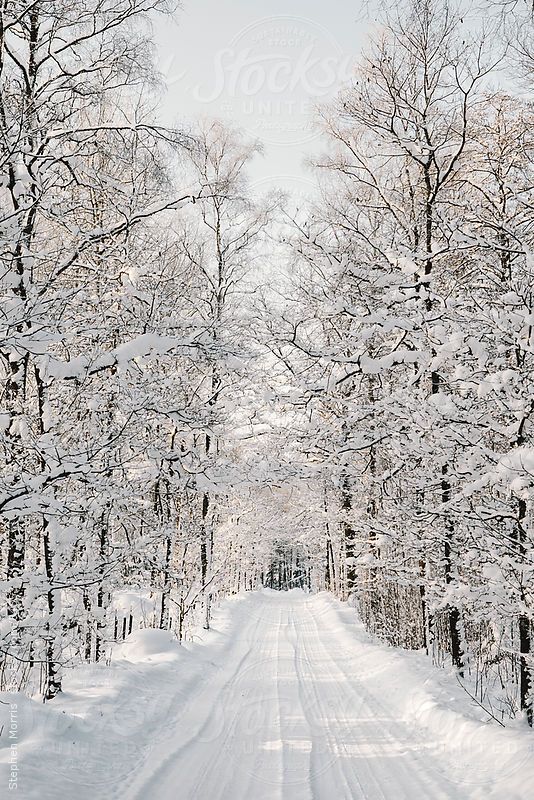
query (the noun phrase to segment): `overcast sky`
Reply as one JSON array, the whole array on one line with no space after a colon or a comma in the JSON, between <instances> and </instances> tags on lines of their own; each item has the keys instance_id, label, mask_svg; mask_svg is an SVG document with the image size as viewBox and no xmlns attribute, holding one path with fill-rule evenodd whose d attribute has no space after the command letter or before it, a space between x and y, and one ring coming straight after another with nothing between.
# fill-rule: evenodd
<instances>
[{"instance_id":1,"label":"overcast sky","mask_svg":"<svg viewBox=\"0 0 534 800\"><path fill-rule=\"evenodd\" d=\"M317 131L313 129L314 106L329 99L348 80L365 37L368 24L363 0L270 0L269 4L255 0L185 0L173 23L168 20L156 27L160 69L165 78L168 90L163 111L166 123L187 122L198 116L216 117L229 120L264 142L265 156L252 166L253 178L261 190L279 186L298 194L307 192L311 184L303 164L304 159L320 149Z\"/></svg>"}]
</instances>

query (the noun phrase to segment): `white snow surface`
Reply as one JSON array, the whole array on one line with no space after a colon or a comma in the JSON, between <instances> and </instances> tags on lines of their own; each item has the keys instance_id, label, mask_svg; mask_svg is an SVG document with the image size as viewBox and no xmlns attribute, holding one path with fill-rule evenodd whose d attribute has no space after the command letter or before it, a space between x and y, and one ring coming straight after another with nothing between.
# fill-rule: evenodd
<instances>
[{"instance_id":1,"label":"white snow surface","mask_svg":"<svg viewBox=\"0 0 534 800\"><path fill-rule=\"evenodd\" d=\"M9 703L17 703L18 790L12 795L34 800L335 800L528 800L534 785L534 735L522 721L502 729L467 697L452 675L431 666L424 655L390 648L369 638L352 609L325 593L310 596L300 591L278 593L266 590L237 596L224 602L215 614L212 631L198 631L199 641L180 646L165 632L148 629L135 632L114 651L111 665L85 666L68 673L63 695L45 706L19 695L2 695L0 726L8 723ZM0 736L0 769L6 770L12 742Z\"/></svg>"}]
</instances>

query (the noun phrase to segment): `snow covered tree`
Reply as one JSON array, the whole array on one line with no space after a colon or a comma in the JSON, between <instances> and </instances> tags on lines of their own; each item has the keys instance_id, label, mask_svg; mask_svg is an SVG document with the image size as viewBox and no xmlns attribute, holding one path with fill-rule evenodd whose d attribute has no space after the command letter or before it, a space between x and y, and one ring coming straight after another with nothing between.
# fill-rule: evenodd
<instances>
[{"instance_id":1,"label":"snow covered tree","mask_svg":"<svg viewBox=\"0 0 534 800\"><path fill-rule=\"evenodd\" d=\"M490 93L485 79L500 58L456 13L436 2L413 2L403 16L390 20L365 57L355 82L322 117L331 148L318 165L324 195L306 220L296 220L290 240L293 257L286 307L272 327L273 345L302 406L312 410L299 447L321 459L338 502L345 590L354 594L367 625L396 644L427 648L440 663L447 652L461 675L478 658L493 691L501 678L487 673L490 661L505 657L508 681L517 673L518 703L531 720L531 532L526 477L504 492L496 488L509 473L500 465L504 452L527 445L531 406L520 388L531 372L522 353L528 340L530 232L525 226L531 199L530 109L525 102ZM491 406L486 381L510 392L509 415ZM504 565L505 550L511 562L492 589L487 585L488 564ZM485 543L481 548L481 519L488 513ZM507 636L507 654L491 644ZM508 378L497 378L508 358ZM487 511L499 496L500 510ZM494 604L481 600L494 591ZM505 613L501 595L511 600Z\"/></svg>"},{"instance_id":2,"label":"snow covered tree","mask_svg":"<svg viewBox=\"0 0 534 800\"><path fill-rule=\"evenodd\" d=\"M114 444L129 420L118 421L112 387L94 428L84 427L91 416L89 393L94 398L120 361L144 354L142 340L127 353L120 350L124 335L113 321L124 263L135 260L132 247L133 232L156 214L180 206L184 199L172 189L157 190L166 147L181 144L181 137L150 123L139 96L153 76L143 21L148 12L167 9L164 3L127 2L111 3L98 1L75 6L67 3L8 3L2 12L0 111L3 215L0 224L3 307L1 357L3 380L2 439L3 461L1 512L8 615L3 650L20 664L39 662L41 654L35 655L39 636L46 642L46 698L60 690L57 666L66 623L59 598L66 587L100 585L110 557L107 532L109 504L101 506L94 531L99 542L95 561L88 575L83 560L73 563L76 550L90 550L91 530L87 508L73 502L81 489L114 474ZM78 536L89 540L71 546Z\"/></svg>"}]
</instances>

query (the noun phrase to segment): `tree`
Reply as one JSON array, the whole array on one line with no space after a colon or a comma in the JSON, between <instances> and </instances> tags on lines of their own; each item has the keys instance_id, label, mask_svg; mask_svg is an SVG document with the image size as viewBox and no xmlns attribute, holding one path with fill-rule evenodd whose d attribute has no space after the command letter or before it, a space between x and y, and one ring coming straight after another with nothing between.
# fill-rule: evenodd
<instances>
[{"instance_id":1,"label":"tree","mask_svg":"<svg viewBox=\"0 0 534 800\"><path fill-rule=\"evenodd\" d=\"M117 295L104 286L118 265L128 258L133 231L156 214L179 206L187 197L158 194L150 180L161 168L158 162L167 143L181 144L182 138L147 122L136 98L152 74L147 41L141 23L147 13L168 8L163 2L110 2L98 0L75 7L67 3L8 3L2 11L0 117L4 212L0 227L4 313L1 341L1 359L4 384L3 447L5 464L1 510L5 526L6 574L8 585L8 613L14 621L7 650L33 664L35 644L21 633L30 623L20 624L33 603L33 624L40 631L40 607L31 596L46 597L45 626L47 678L44 694L48 699L60 690L56 634L63 624L59 600L63 581L54 571L63 554L58 537L65 536L64 519L83 519L84 511L66 512L74 485L85 485L103 473L111 476L113 457L108 443L119 433L111 407L108 427L104 424L87 447L63 434L63 409L76 402L76 388L115 371L120 355L117 333L108 320ZM105 570L107 510L103 508L100 522L99 571ZM107 307L107 317L99 330L87 317L100 301ZM95 577L77 574L70 581L90 585ZM123 171L126 152L130 169Z\"/></svg>"}]
</instances>

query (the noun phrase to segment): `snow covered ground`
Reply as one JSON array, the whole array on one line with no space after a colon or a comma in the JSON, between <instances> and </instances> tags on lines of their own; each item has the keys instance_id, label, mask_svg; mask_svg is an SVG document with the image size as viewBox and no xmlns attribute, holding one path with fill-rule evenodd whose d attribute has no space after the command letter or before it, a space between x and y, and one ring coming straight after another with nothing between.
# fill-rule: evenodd
<instances>
[{"instance_id":1,"label":"snow covered ground","mask_svg":"<svg viewBox=\"0 0 534 800\"><path fill-rule=\"evenodd\" d=\"M215 614L212 632L198 632L203 639L181 647L162 631L137 631L115 650L111 664L75 669L65 681L65 694L45 707L18 695L2 695L0 767L7 772L12 743L16 743L17 790L11 795L38 800L276 800L483 800L528 800L534 785L534 736L521 722L502 729L469 700L452 676L430 666L424 655L396 650L372 641L355 618L355 612L327 594L279 593L264 591L228 599ZM16 704L16 739L8 740L11 704ZM7 787L7 773L0 786Z\"/></svg>"}]
</instances>

